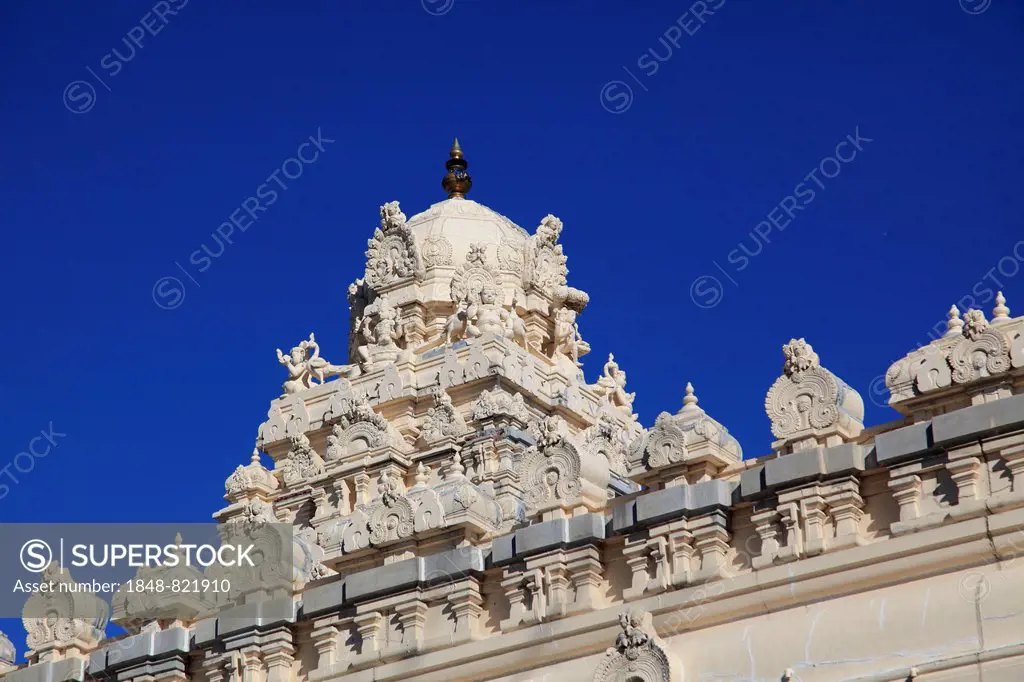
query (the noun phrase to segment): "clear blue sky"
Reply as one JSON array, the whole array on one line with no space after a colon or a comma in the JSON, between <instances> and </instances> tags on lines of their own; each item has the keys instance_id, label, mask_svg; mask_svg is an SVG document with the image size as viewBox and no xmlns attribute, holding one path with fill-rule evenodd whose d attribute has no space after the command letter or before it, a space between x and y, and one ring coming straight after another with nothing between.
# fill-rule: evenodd
<instances>
[{"instance_id":1,"label":"clear blue sky","mask_svg":"<svg viewBox=\"0 0 1024 682\"><path fill-rule=\"evenodd\" d=\"M1024 275L1011 250L1024 235L1022 185L1024 10L1016 0L784 1L707 0L698 20L685 2L572 2L485 0L370 2L169 2L5 3L0 7L3 269L2 468L50 425L66 436L0 499L0 521L205 520L221 505L224 478L249 456L257 429L284 376L274 354L316 331L328 359L344 358L347 284L361 271L380 203L398 198L408 216L443 198L439 184L452 135L461 138L476 182L472 196L532 230L547 212L562 217L572 284L592 294L580 328L593 347L585 371L592 382L610 350L626 371L644 424L680 407L685 383L691 379L703 406L737 435L749 457L768 453L771 437L762 399L783 365L780 346L794 336L806 336L828 367L866 396L869 424L896 416L871 402L868 386L1006 257L1001 275L1011 309L1024 313ZM188 259L233 212L318 129L333 141L247 230L202 272ZM769 240L741 271L735 249L758 250L751 231L857 128L869 141L785 226L765 233ZM153 286L166 275L183 279L185 299L172 311L154 304Z\"/></svg>"}]
</instances>

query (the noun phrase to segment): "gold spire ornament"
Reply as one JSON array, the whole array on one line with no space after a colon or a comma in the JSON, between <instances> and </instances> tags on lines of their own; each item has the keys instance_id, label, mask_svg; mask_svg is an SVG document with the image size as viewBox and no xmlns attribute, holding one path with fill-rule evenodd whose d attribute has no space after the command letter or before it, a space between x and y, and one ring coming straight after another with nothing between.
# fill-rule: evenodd
<instances>
[{"instance_id":1,"label":"gold spire ornament","mask_svg":"<svg viewBox=\"0 0 1024 682\"><path fill-rule=\"evenodd\" d=\"M472 178L468 171L468 163L465 159L457 137L456 136L450 151L450 158L445 164L448 171L442 181L442 186L448 194L448 198L464 198L471 188L472 184Z\"/></svg>"}]
</instances>

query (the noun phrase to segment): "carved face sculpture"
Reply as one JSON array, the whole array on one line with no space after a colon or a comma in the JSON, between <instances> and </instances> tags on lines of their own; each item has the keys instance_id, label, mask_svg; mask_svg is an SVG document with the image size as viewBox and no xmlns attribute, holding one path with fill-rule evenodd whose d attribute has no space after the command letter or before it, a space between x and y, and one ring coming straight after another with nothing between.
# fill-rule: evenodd
<instances>
[{"instance_id":1,"label":"carved face sculpture","mask_svg":"<svg viewBox=\"0 0 1024 682\"><path fill-rule=\"evenodd\" d=\"M305 349L298 347L293 347L290 352L290 358L291 364L298 365L302 363L305 359L306 353Z\"/></svg>"}]
</instances>

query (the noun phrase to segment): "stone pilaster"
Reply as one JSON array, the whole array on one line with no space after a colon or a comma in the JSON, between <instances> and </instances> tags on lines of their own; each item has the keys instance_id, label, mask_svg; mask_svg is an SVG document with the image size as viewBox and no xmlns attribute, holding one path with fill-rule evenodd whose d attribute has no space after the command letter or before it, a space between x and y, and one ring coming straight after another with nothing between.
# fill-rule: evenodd
<instances>
[{"instance_id":1,"label":"stone pilaster","mask_svg":"<svg viewBox=\"0 0 1024 682\"><path fill-rule=\"evenodd\" d=\"M729 543L730 535L726 528L726 515L721 512L716 512L690 521L694 538L694 542L700 561L700 567L693 577L694 582L705 581L726 576L726 557L729 550Z\"/></svg>"},{"instance_id":2,"label":"stone pilaster","mask_svg":"<svg viewBox=\"0 0 1024 682\"><path fill-rule=\"evenodd\" d=\"M892 524L892 533L898 533L904 530L903 524L907 524L918 519L921 515L920 504L922 496L922 482L920 476L915 473L906 475L895 475L898 471L893 469L888 485L899 508L899 522Z\"/></svg>"},{"instance_id":3,"label":"stone pilaster","mask_svg":"<svg viewBox=\"0 0 1024 682\"><path fill-rule=\"evenodd\" d=\"M851 476L848 480L831 485L826 498L835 526L835 533L833 545L836 549L864 544L865 540L860 531L860 523L863 516L864 501L859 492L859 480Z\"/></svg>"},{"instance_id":4,"label":"stone pilaster","mask_svg":"<svg viewBox=\"0 0 1024 682\"><path fill-rule=\"evenodd\" d=\"M587 546L575 551L572 559L567 562L567 569L575 599L570 606L569 612L573 613L604 608L605 602L601 588L601 577L604 570L600 551L597 547Z\"/></svg>"},{"instance_id":5,"label":"stone pilaster","mask_svg":"<svg viewBox=\"0 0 1024 682\"><path fill-rule=\"evenodd\" d=\"M752 520L761 542L760 554L751 558L751 564L754 569L764 568L773 564L779 552L780 548L778 537L778 531L780 515L776 509L769 508L753 513Z\"/></svg>"}]
</instances>

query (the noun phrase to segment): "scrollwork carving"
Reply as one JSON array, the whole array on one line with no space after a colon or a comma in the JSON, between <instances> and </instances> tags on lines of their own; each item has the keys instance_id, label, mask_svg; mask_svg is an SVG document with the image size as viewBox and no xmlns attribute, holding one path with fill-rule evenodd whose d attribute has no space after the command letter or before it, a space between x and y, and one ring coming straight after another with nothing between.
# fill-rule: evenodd
<instances>
[{"instance_id":1,"label":"scrollwork carving","mask_svg":"<svg viewBox=\"0 0 1024 682\"><path fill-rule=\"evenodd\" d=\"M380 206L380 226L376 229L373 237L368 242L367 259L365 279L370 286L378 290L397 281L410 277L423 278L423 265L411 231L406 224L406 217L401 211L397 200Z\"/></svg>"},{"instance_id":2,"label":"scrollwork carving","mask_svg":"<svg viewBox=\"0 0 1024 682\"><path fill-rule=\"evenodd\" d=\"M668 652L661 641L654 632L649 614L641 609L633 608L629 612L620 614L619 621L623 631L618 636L614 647L607 648L605 656L598 665L593 678L594 682L677 682L682 676L681 666Z\"/></svg>"},{"instance_id":3,"label":"scrollwork carving","mask_svg":"<svg viewBox=\"0 0 1024 682\"><path fill-rule=\"evenodd\" d=\"M964 315L963 338L951 350L948 356L948 361L952 371L952 381L958 384L965 384L981 378L1005 372L1010 369L1010 348L1003 334L989 326L981 310L969 309Z\"/></svg>"}]
</instances>

